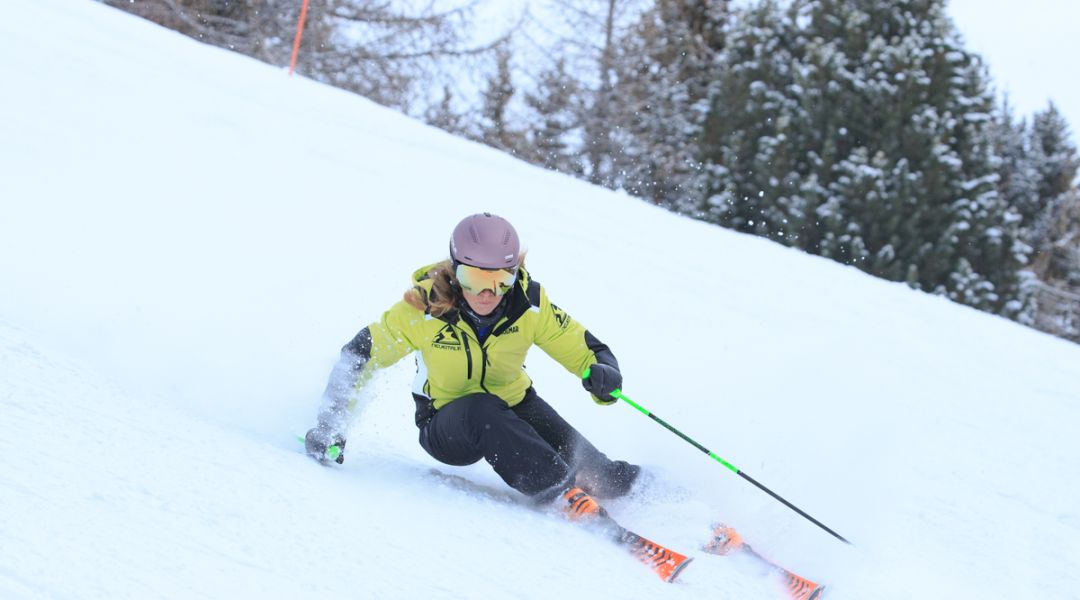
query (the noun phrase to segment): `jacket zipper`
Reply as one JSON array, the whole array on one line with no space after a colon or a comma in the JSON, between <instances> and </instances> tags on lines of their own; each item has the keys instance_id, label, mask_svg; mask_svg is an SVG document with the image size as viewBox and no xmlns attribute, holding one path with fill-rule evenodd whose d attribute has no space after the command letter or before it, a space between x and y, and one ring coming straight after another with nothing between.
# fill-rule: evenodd
<instances>
[{"instance_id":1,"label":"jacket zipper","mask_svg":"<svg viewBox=\"0 0 1080 600\"><path fill-rule=\"evenodd\" d=\"M462 338L467 359L467 378L471 379L473 370L471 349L468 340L468 336L466 332L462 328Z\"/></svg>"},{"instance_id":2,"label":"jacket zipper","mask_svg":"<svg viewBox=\"0 0 1080 600\"><path fill-rule=\"evenodd\" d=\"M481 356L482 360L481 365L481 374L480 385L482 389L486 392L491 393L486 387L484 381L486 377L486 367L488 362L487 355L487 350L486 345L481 345Z\"/></svg>"}]
</instances>

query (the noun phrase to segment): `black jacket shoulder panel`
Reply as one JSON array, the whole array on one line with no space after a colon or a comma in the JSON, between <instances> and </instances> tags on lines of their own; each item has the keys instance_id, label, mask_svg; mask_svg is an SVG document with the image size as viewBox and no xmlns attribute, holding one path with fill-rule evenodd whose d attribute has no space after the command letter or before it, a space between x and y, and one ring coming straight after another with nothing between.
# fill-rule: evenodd
<instances>
[{"instance_id":1,"label":"black jacket shoulder panel","mask_svg":"<svg viewBox=\"0 0 1080 600\"><path fill-rule=\"evenodd\" d=\"M531 306L535 307L539 307L541 302L541 287L539 282L530 279L528 283L528 288L526 293L527 299Z\"/></svg>"},{"instance_id":2,"label":"black jacket shoulder panel","mask_svg":"<svg viewBox=\"0 0 1080 600\"><path fill-rule=\"evenodd\" d=\"M365 362L370 359L372 346L372 338L368 327L364 327L352 340L342 347L342 352L351 354L357 356Z\"/></svg>"},{"instance_id":3,"label":"black jacket shoulder panel","mask_svg":"<svg viewBox=\"0 0 1080 600\"><path fill-rule=\"evenodd\" d=\"M596 357L598 363L604 364L612 367L618 370L619 366L617 360L609 347L597 338L590 332L586 330L584 336L587 347L593 352Z\"/></svg>"}]
</instances>

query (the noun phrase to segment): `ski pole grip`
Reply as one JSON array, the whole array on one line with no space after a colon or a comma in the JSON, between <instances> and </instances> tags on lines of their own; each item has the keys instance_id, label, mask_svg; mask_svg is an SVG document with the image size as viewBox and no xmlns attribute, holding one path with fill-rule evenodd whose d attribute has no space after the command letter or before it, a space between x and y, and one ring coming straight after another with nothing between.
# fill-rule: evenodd
<instances>
[{"instance_id":1,"label":"ski pole grip","mask_svg":"<svg viewBox=\"0 0 1080 600\"><path fill-rule=\"evenodd\" d=\"M333 445L328 447L325 454L328 460L332 462L336 462L341 453L341 448L337 445Z\"/></svg>"},{"instance_id":2,"label":"ski pole grip","mask_svg":"<svg viewBox=\"0 0 1080 600\"><path fill-rule=\"evenodd\" d=\"M336 462L342 451L339 445L333 445L328 447L325 453L325 456L329 461ZM297 436L298 441L306 444L306 438L303 436Z\"/></svg>"}]
</instances>

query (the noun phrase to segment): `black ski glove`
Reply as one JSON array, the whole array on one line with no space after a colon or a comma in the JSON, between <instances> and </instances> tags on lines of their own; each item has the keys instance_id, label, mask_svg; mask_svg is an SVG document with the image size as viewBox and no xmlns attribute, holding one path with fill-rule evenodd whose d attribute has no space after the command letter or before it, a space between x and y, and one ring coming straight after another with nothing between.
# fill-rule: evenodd
<instances>
[{"instance_id":1,"label":"black ski glove","mask_svg":"<svg viewBox=\"0 0 1080 600\"><path fill-rule=\"evenodd\" d=\"M326 464L333 462L342 464L344 460L343 451L347 441L342 434L332 432L329 428L321 424L308 431L305 437L305 445L307 453L321 463Z\"/></svg>"},{"instance_id":2,"label":"black ski glove","mask_svg":"<svg viewBox=\"0 0 1080 600\"><path fill-rule=\"evenodd\" d=\"M603 405L610 405L617 402L617 398L612 397L611 393L621 388L622 384L622 375L617 368L600 363L591 366L589 377L582 380L584 388L592 394L596 402Z\"/></svg>"}]
</instances>

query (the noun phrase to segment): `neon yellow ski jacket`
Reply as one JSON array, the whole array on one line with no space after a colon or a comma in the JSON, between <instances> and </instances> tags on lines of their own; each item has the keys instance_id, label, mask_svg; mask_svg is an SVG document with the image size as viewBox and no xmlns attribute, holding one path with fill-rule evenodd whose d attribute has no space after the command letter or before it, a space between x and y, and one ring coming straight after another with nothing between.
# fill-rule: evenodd
<instances>
[{"instance_id":1,"label":"neon yellow ski jacket","mask_svg":"<svg viewBox=\"0 0 1080 600\"><path fill-rule=\"evenodd\" d=\"M454 311L437 318L400 301L384 313L381 319L367 327L370 337L370 351L364 371L386 367L414 352L418 352L418 371L413 390L415 394L431 399L433 408L438 409L457 398L473 393L486 392L498 396L511 406L519 403L532 383L524 368L526 353L534 343L577 377L598 361L597 353L606 358L611 352L564 311L549 300L543 287L522 268L519 272L516 287L508 293L504 314L482 344L471 326ZM434 265L429 265L413 273L413 282L430 294L432 283L427 274Z\"/></svg>"},{"instance_id":2,"label":"neon yellow ski jacket","mask_svg":"<svg viewBox=\"0 0 1080 600\"><path fill-rule=\"evenodd\" d=\"M607 347L564 311L549 300L543 287L521 267L515 287L504 298L503 314L482 343L472 325L455 310L436 318L402 300L386 311L378 321L367 326L342 348L342 354L330 377L319 416L320 423L335 431L344 431L360 391L374 371L390 366L410 354L417 353L417 373L412 390L417 406L416 420L418 425L448 403L466 395L484 392L498 396L511 407L521 402L532 383L524 368L525 356L533 344L538 346L579 379L587 367L599 362L618 368L617 360ZM413 282L430 296L433 282L427 275L435 264L414 271Z\"/></svg>"}]
</instances>

